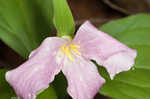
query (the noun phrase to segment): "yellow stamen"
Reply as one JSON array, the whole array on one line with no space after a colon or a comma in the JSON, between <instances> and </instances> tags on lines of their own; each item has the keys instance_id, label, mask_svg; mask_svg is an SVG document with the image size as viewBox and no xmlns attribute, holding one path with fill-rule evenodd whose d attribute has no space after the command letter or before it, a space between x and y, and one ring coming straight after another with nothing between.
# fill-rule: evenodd
<instances>
[{"instance_id":1,"label":"yellow stamen","mask_svg":"<svg viewBox=\"0 0 150 99\"><path fill-rule=\"evenodd\" d=\"M61 49L66 55L70 60L74 62L74 57L73 59L72 54L70 50L71 48L73 52L79 55L81 55L81 53L76 49L79 48L80 48L80 46L75 44L71 44L68 46L67 47L64 43L64 45L62 45Z\"/></svg>"},{"instance_id":2,"label":"yellow stamen","mask_svg":"<svg viewBox=\"0 0 150 99\"><path fill-rule=\"evenodd\" d=\"M74 60L70 52L69 47L65 47L65 52L68 57L71 61L75 61Z\"/></svg>"},{"instance_id":3,"label":"yellow stamen","mask_svg":"<svg viewBox=\"0 0 150 99\"><path fill-rule=\"evenodd\" d=\"M80 46L76 44L71 44L69 45L73 48L80 48Z\"/></svg>"},{"instance_id":4,"label":"yellow stamen","mask_svg":"<svg viewBox=\"0 0 150 99\"><path fill-rule=\"evenodd\" d=\"M77 49L73 48L72 49L73 51L79 55L81 55L81 54Z\"/></svg>"},{"instance_id":5,"label":"yellow stamen","mask_svg":"<svg viewBox=\"0 0 150 99\"><path fill-rule=\"evenodd\" d=\"M78 54L78 55L82 55L81 54L76 48L80 48L80 46L75 44L70 44L70 46L74 52Z\"/></svg>"}]
</instances>

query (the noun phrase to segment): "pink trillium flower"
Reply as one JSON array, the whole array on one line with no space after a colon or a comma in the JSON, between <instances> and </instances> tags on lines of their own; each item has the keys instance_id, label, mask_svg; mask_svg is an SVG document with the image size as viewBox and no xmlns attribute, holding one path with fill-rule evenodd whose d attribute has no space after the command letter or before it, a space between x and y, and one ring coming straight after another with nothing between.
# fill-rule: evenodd
<instances>
[{"instance_id":1,"label":"pink trillium flower","mask_svg":"<svg viewBox=\"0 0 150 99\"><path fill-rule=\"evenodd\" d=\"M91 24L87 21L81 26L76 34L75 39L71 40L68 35L61 38L57 37L50 37L46 38L38 48L31 52L28 60L23 64L17 68L6 73L6 79L11 85L14 89L19 99L21 98L26 99L35 99L38 92L45 89L49 87L49 83L53 81L55 75L62 71L66 77L68 82L68 86L67 90L70 96L74 99L93 99L93 98L105 81L100 75L95 64L90 61L95 60L98 64L105 67L110 75L111 79L118 73L129 70L133 66L136 55L136 51L129 48L125 45L121 43L107 34L98 30Z\"/></svg>"}]
</instances>

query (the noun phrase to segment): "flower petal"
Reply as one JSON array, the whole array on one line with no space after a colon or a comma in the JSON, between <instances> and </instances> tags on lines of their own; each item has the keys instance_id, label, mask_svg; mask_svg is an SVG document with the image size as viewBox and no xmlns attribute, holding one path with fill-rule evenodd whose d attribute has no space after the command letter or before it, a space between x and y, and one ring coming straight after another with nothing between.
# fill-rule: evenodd
<instances>
[{"instance_id":1,"label":"flower petal","mask_svg":"<svg viewBox=\"0 0 150 99\"><path fill-rule=\"evenodd\" d=\"M106 67L108 72L109 72L111 79L113 79L115 75L116 74L120 72L129 70L134 64L134 56L130 56L134 53L126 52L121 52L116 54L115 54L111 56L105 61L103 65Z\"/></svg>"},{"instance_id":2,"label":"flower petal","mask_svg":"<svg viewBox=\"0 0 150 99\"><path fill-rule=\"evenodd\" d=\"M54 37L53 37L46 38L40 46L40 47L33 51L31 55L30 56L29 60L28 60L23 64L17 68L6 73L6 78L7 80L15 90L17 95L19 98L28 99L35 99L37 92L45 89L48 88L49 84L49 83L53 81L55 75L60 71L61 67L61 63L57 63L56 60L56 54L60 47L65 41L66 40Z\"/></svg>"},{"instance_id":3,"label":"flower petal","mask_svg":"<svg viewBox=\"0 0 150 99\"><path fill-rule=\"evenodd\" d=\"M63 72L67 78L68 82L68 86L67 90L70 95L74 99L93 99L93 98L97 92L98 92L100 87L102 86L105 81L99 74L97 69L95 65L90 61L86 60L81 57L77 56L79 57L73 58L75 59L74 62L71 61L66 58L64 60L64 65L62 69Z\"/></svg>"},{"instance_id":4,"label":"flower petal","mask_svg":"<svg viewBox=\"0 0 150 99\"><path fill-rule=\"evenodd\" d=\"M97 63L104 66L106 68L110 75L113 80L114 75L122 71L124 71L128 70L133 66L135 57L136 57L136 51L129 48L125 45L115 39L107 34L97 29L91 24L87 21L81 26L77 33L73 42L77 43L82 47L81 51L86 58L96 60Z\"/></svg>"}]
</instances>

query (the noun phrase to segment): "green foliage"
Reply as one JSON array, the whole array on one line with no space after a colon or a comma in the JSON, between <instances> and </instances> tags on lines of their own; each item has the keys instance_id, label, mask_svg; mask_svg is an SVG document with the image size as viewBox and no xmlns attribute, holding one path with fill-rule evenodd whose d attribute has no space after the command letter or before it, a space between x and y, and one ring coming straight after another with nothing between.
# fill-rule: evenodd
<instances>
[{"instance_id":1,"label":"green foliage","mask_svg":"<svg viewBox=\"0 0 150 99\"><path fill-rule=\"evenodd\" d=\"M113 21L104 25L100 28L101 30L108 33L125 44L132 48L137 50L138 54L135 65L133 69L129 71L120 73L114 78L114 80L107 79L107 81L104 85L100 90L100 93L104 94L104 95L112 97L116 99L140 99L144 98L145 99L149 99L150 97L150 81L149 77L150 73L150 60L149 62L150 56L150 15L148 14L136 14L138 15L131 16L126 18Z\"/></svg>"},{"instance_id":2,"label":"green foliage","mask_svg":"<svg viewBox=\"0 0 150 99\"><path fill-rule=\"evenodd\" d=\"M38 95L36 99L57 99L57 97L53 87L51 86Z\"/></svg>"},{"instance_id":3,"label":"green foliage","mask_svg":"<svg viewBox=\"0 0 150 99\"><path fill-rule=\"evenodd\" d=\"M13 90L6 81L5 78L5 72L8 70L1 69L0 72L0 98L3 99L11 99L11 97L15 97L15 94Z\"/></svg>"},{"instance_id":4,"label":"green foliage","mask_svg":"<svg viewBox=\"0 0 150 99\"><path fill-rule=\"evenodd\" d=\"M57 31L57 35L59 36L70 35L68 36L73 36L75 29L74 19L73 18L70 10L66 0L53 0L53 6L54 12L53 21Z\"/></svg>"},{"instance_id":5,"label":"green foliage","mask_svg":"<svg viewBox=\"0 0 150 99\"><path fill-rule=\"evenodd\" d=\"M10 46L13 49L21 55L27 58L28 54L40 44L40 43L46 36L50 35L52 18L52 6L51 0L0 0L0 39Z\"/></svg>"},{"instance_id":6,"label":"green foliage","mask_svg":"<svg viewBox=\"0 0 150 99\"><path fill-rule=\"evenodd\" d=\"M59 36L68 35L73 36L75 28L75 26L73 18L70 10L66 0L0 0L0 39L21 55L27 58L30 52L34 49L38 47L41 42L45 37L50 36L52 25L52 21L53 21L58 33L56 34Z\"/></svg>"},{"instance_id":7,"label":"green foliage","mask_svg":"<svg viewBox=\"0 0 150 99\"><path fill-rule=\"evenodd\" d=\"M57 95L58 99L69 99L67 92L67 81L65 77L62 72L56 76L54 81L53 84L54 87Z\"/></svg>"}]
</instances>

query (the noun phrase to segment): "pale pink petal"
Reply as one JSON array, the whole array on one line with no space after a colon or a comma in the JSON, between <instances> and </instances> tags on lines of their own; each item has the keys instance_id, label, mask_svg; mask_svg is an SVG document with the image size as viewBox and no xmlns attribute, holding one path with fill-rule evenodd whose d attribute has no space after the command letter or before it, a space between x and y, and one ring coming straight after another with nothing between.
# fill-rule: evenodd
<instances>
[{"instance_id":1,"label":"pale pink petal","mask_svg":"<svg viewBox=\"0 0 150 99\"><path fill-rule=\"evenodd\" d=\"M104 66L110 74L111 78L113 78L115 74L119 73L119 72L128 70L133 66L135 57L136 57L136 51L129 48L125 45L115 39L107 34L101 31L100 31L94 27L91 23L87 21L80 27L77 33L73 42L78 44L81 46L81 50L80 50L83 54L83 56L89 59L97 60L96 61L97 63Z\"/></svg>"},{"instance_id":2,"label":"pale pink petal","mask_svg":"<svg viewBox=\"0 0 150 99\"><path fill-rule=\"evenodd\" d=\"M50 38L46 38L40 46L40 47L33 51L31 55L30 56L29 60L28 60L23 64L17 68L6 73L6 79L11 85L14 89L16 93L19 98L28 99L35 99L36 95L37 95L38 91L41 91L49 87L49 83L53 81L54 77L60 70L62 68L61 63L57 63L56 60L56 56L57 52L62 44L66 41L62 39L54 37L48 37Z\"/></svg>"},{"instance_id":3,"label":"pale pink petal","mask_svg":"<svg viewBox=\"0 0 150 99\"><path fill-rule=\"evenodd\" d=\"M106 67L108 72L109 72L109 73L112 80L116 74L123 71L128 71L130 68L131 70L131 68L134 64L134 58L136 57L130 56L134 53L130 52L132 53L128 52L122 52L118 53L109 57L104 63L103 65Z\"/></svg>"},{"instance_id":4,"label":"pale pink petal","mask_svg":"<svg viewBox=\"0 0 150 99\"><path fill-rule=\"evenodd\" d=\"M70 96L74 99L93 99L96 94L99 90L99 89L103 84L105 81L99 74L96 66L90 61L86 60L79 56L79 57L74 58L75 61L73 62L69 60L66 57L64 61L64 65L62 69L62 70L64 74L67 78L68 83L68 87L67 90Z\"/></svg>"}]
</instances>

